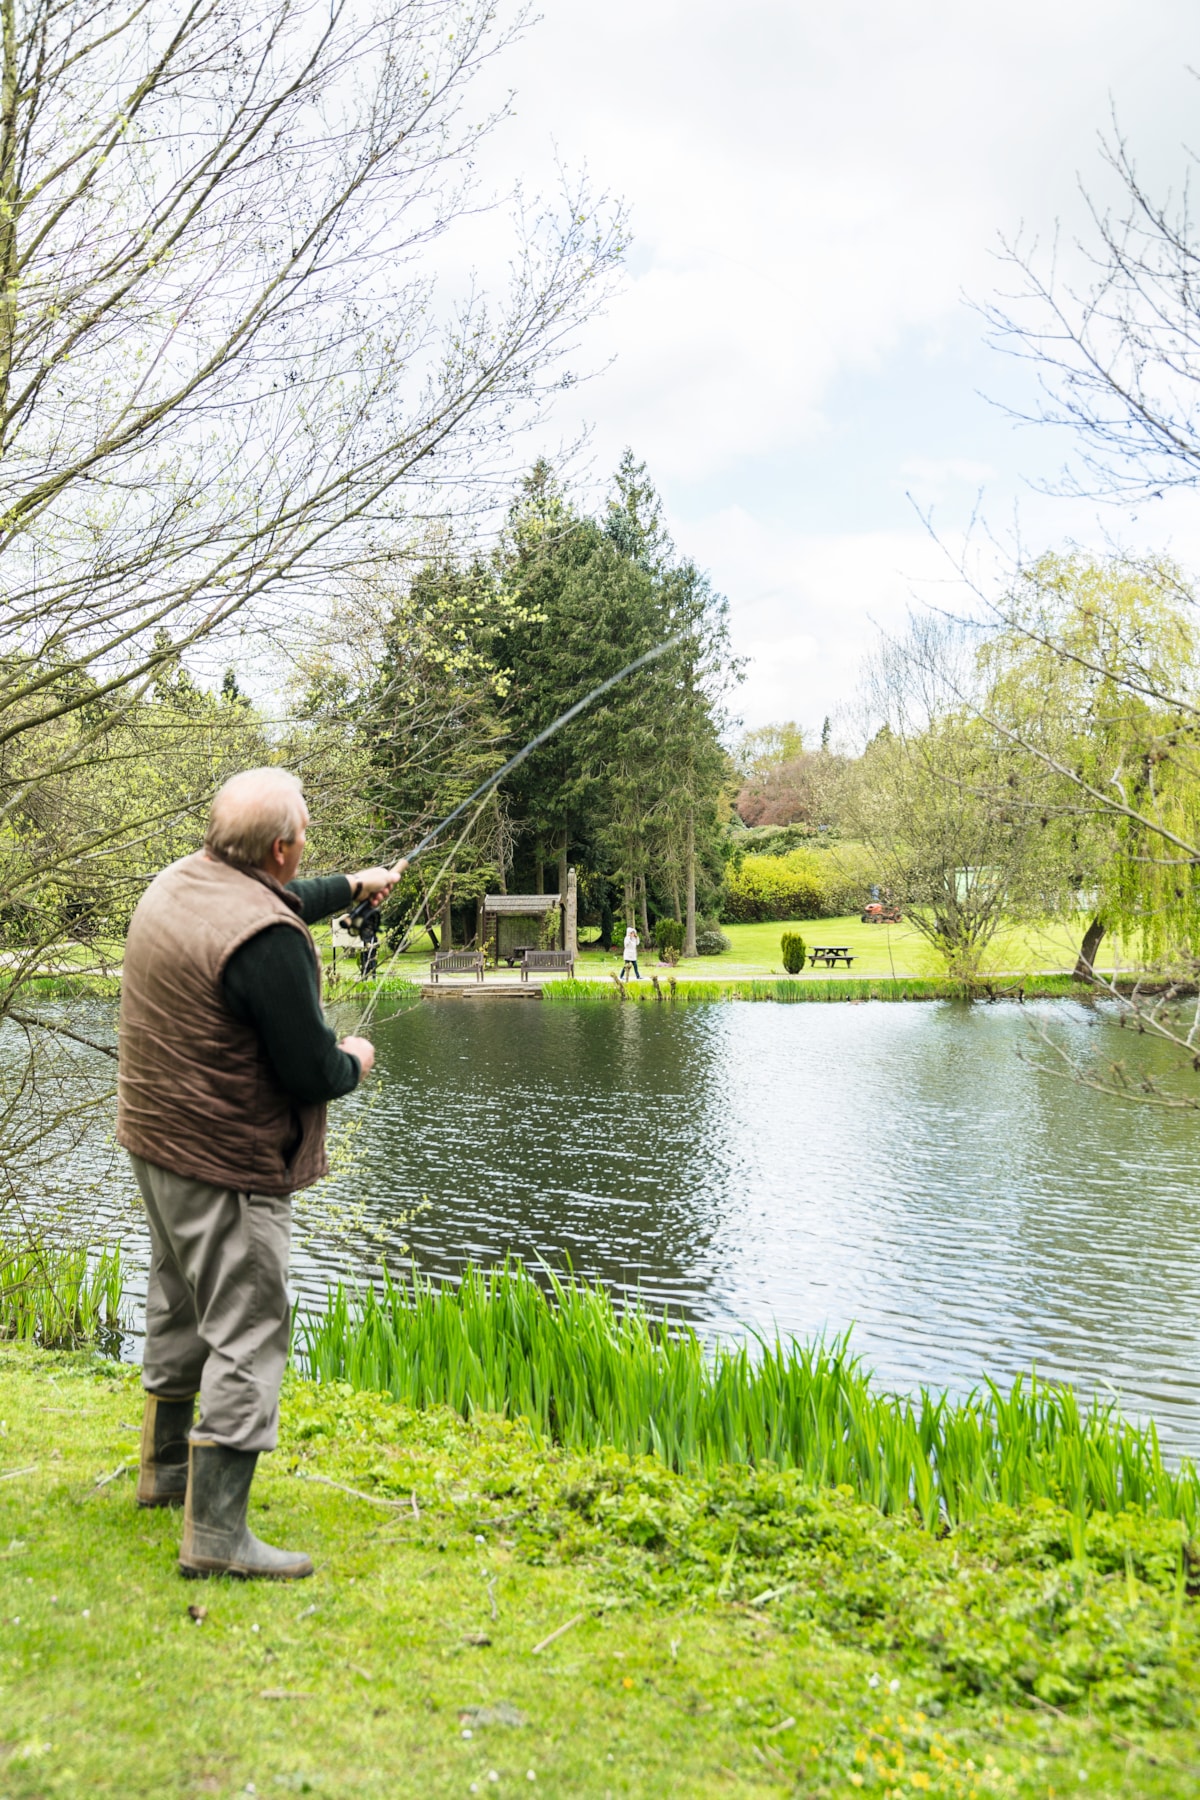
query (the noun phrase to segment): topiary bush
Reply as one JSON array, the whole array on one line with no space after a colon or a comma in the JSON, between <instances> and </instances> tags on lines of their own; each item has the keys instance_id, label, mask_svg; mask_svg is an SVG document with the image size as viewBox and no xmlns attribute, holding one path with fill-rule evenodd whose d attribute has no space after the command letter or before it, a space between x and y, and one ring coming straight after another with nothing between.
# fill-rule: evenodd
<instances>
[{"instance_id":1,"label":"topiary bush","mask_svg":"<svg viewBox=\"0 0 1200 1800\"><path fill-rule=\"evenodd\" d=\"M655 942L660 952L674 951L677 955L682 950L684 939L684 926L682 922L669 918L660 918L655 923L654 930Z\"/></svg>"},{"instance_id":2,"label":"topiary bush","mask_svg":"<svg viewBox=\"0 0 1200 1800\"><path fill-rule=\"evenodd\" d=\"M804 939L799 933L783 932L781 940L781 951L783 964L787 974L796 975L804 970L807 952Z\"/></svg>"},{"instance_id":3,"label":"topiary bush","mask_svg":"<svg viewBox=\"0 0 1200 1800\"><path fill-rule=\"evenodd\" d=\"M731 940L720 930L714 927L697 932L696 947L698 955L716 955L731 949Z\"/></svg>"}]
</instances>

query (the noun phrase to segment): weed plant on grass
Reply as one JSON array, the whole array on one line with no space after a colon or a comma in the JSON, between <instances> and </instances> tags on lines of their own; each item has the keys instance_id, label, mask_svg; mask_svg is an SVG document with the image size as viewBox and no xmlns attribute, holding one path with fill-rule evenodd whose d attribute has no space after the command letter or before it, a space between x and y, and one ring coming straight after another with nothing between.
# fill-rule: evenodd
<instances>
[{"instance_id":1,"label":"weed plant on grass","mask_svg":"<svg viewBox=\"0 0 1200 1800\"><path fill-rule=\"evenodd\" d=\"M930 1532L974 1520L994 1504L1017 1507L1042 1498L1066 1507L1081 1533L1090 1514L1143 1510L1195 1533L1200 1516L1200 1482L1190 1462L1175 1471L1165 1465L1153 1424L1138 1429L1099 1401L1084 1409L1069 1387L1020 1378L1006 1394L990 1382L961 1403L923 1389L915 1400L879 1393L844 1339L814 1345L785 1340L721 1343L710 1353L691 1329L636 1307L619 1312L603 1288L546 1271L549 1292L517 1262L485 1270L468 1268L458 1288L438 1287L416 1274L352 1296L340 1285L322 1315L301 1322L304 1362L314 1378L390 1395L413 1407L448 1405L465 1418L494 1413L525 1421L540 1442L584 1450L610 1446L635 1457L651 1452L672 1470L714 1474L728 1464L799 1472L816 1487L843 1487L885 1514L915 1514Z\"/></svg>"}]
</instances>

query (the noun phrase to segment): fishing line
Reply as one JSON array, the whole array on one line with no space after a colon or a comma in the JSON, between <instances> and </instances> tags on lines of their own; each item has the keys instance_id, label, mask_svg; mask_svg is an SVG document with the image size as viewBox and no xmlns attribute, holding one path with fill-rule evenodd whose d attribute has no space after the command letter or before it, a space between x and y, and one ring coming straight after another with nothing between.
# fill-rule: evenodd
<instances>
[{"instance_id":1,"label":"fishing line","mask_svg":"<svg viewBox=\"0 0 1200 1800\"><path fill-rule=\"evenodd\" d=\"M355 1029L356 1033L367 1026L373 1016L392 965L408 948L414 934L419 908L419 904L413 911L396 945L373 980L373 990L360 1012ZM425 889L424 902L427 911L429 899L436 891L462 845L482 813L488 797L486 793L453 845L431 884Z\"/></svg>"},{"instance_id":2,"label":"fishing line","mask_svg":"<svg viewBox=\"0 0 1200 1800\"><path fill-rule=\"evenodd\" d=\"M404 860L410 863L436 841L437 837L478 799L486 795L529 756L594 702L633 673L664 655L684 641L687 633L681 632L640 656L600 684L561 715L530 741L497 771L488 777L463 801L422 839Z\"/></svg>"},{"instance_id":3,"label":"fishing line","mask_svg":"<svg viewBox=\"0 0 1200 1800\"><path fill-rule=\"evenodd\" d=\"M433 846L441 835L477 802L478 806L452 846L437 875L425 894L425 904L441 882L463 842L473 828L491 791L534 752L596 701L631 675L663 656L683 642L688 634L680 632L641 655L601 683L560 715L527 743L500 768L490 775L421 839L414 849L398 860L411 865L417 857ZM360 1025L370 1021L392 963L406 950L416 923L418 908L415 907L398 945L374 979L374 990L360 1017ZM351 909L351 918L366 907L365 899Z\"/></svg>"}]
</instances>

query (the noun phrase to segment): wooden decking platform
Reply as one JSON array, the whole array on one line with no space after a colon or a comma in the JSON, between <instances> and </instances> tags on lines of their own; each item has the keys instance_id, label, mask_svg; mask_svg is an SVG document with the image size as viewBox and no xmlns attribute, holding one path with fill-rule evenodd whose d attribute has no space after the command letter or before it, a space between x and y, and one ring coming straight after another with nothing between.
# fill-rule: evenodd
<instances>
[{"instance_id":1,"label":"wooden decking platform","mask_svg":"<svg viewBox=\"0 0 1200 1800\"><path fill-rule=\"evenodd\" d=\"M540 984L534 981L523 982L518 979L489 980L486 976L482 984L473 978L458 979L444 976L436 983L428 981L421 984L421 995L434 999L453 998L508 998L541 999Z\"/></svg>"}]
</instances>

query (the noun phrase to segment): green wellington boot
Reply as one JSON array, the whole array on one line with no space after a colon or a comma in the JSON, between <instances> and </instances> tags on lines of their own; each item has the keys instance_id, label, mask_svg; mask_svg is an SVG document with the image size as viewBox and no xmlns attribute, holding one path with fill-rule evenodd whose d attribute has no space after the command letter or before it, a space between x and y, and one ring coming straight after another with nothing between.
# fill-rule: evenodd
<instances>
[{"instance_id":1,"label":"green wellington boot","mask_svg":"<svg viewBox=\"0 0 1200 1800\"><path fill-rule=\"evenodd\" d=\"M136 1497L139 1507L182 1506L185 1502L188 1474L188 1436L194 1420L195 1394L167 1395L147 1393L141 1439L141 1457Z\"/></svg>"},{"instance_id":2,"label":"green wellington boot","mask_svg":"<svg viewBox=\"0 0 1200 1800\"><path fill-rule=\"evenodd\" d=\"M247 1527L248 1500L258 1453L235 1450L209 1441L191 1442L183 1540L179 1561L180 1572L190 1579L225 1573L243 1579L295 1580L313 1575L313 1564L306 1554L281 1550L261 1542Z\"/></svg>"}]
</instances>

